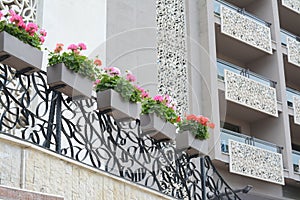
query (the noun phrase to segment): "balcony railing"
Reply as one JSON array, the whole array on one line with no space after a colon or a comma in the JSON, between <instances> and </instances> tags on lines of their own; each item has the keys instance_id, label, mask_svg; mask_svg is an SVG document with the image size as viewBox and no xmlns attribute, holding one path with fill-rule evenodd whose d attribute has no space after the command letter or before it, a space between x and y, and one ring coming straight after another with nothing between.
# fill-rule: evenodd
<instances>
[{"instance_id":1,"label":"balcony railing","mask_svg":"<svg viewBox=\"0 0 300 200\"><path fill-rule=\"evenodd\" d=\"M219 198L221 193L230 192L225 196L229 199L240 199L219 174L208 157L191 157L184 151L177 151L174 145L174 141L159 141L142 132L139 119L133 120L116 120L105 112L97 110L97 102L95 98L73 100L52 88L47 83L47 74L43 71L38 71L28 75L7 66L0 64L0 133L30 144L42 147L56 153L92 167L135 183L153 189L177 199L201 199L209 193ZM202 163L199 169L194 163ZM218 187L216 183L221 183Z\"/></svg>"},{"instance_id":2,"label":"balcony railing","mask_svg":"<svg viewBox=\"0 0 300 200\"><path fill-rule=\"evenodd\" d=\"M296 90L289 88L287 88L286 91L287 102L288 106L293 107L293 98L294 96L298 96L299 99L300 97L300 92Z\"/></svg>"},{"instance_id":3,"label":"balcony railing","mask_svg":"<svg viewBox=\"0 0 300 200\"><path fill-rule=\"evenodd\" d=\"M252 145L256 147L262 148L262 149L277 153L281 153L282 151L282 147L278 146L275 144L262 140L249 136L239 133L234 132L229 130L223 129L221 129L221 134L220 138L221 144L221 150L223 153L227 153L229 152L228 145L229 144L228 140L230 139L235 141Z\"/></svg>"},{"instance_id":4,"label":"balcony railing","mask_svg":"<svg viewBox=\"0 0 300 200\"><path fill-rule=\"evenodd\" d=\"M288 43L287 39L288 37L296 39L298 42L300 39L298 36L297 36L283 29L281 29L281 44L285 45L286 47L287 45L287 41Z\"/></svg>"},{"instance_id":5,"label":"balcony railing","mask_svg":"<svg viewBox=\"0 0 300 200\"><path fill-rule=\"evenodd\" d=\"M243 9L233 6L223 1L217 0L215 2L215 8L214 8L216 15L220 15L220 19L221 33L244 43L265 52L269 54L273 54L272 46L271 31L270 26L271 24L264 21L248 13Z\"/></svg>"},{"instance_id":6,"label":"balcony railing","mask_svg":"<svg viewBox=\"0 0 300 200\"><path fill-rule=\"evenodd\" d=\"M299 0L281 0L282 5L291 10L299 14L300 14L300 4Z\"/></svg>"},{"instance_id":7,"label":"balcony railing","mask_svg":"<svg viewBox=\"0 0 300 200\"><path fill-rule=\"evenodd\" d=\"M293 150L292 153L293 166L294 172L296 172L300 173L299 166L300 156L300 152L295 150Z\"/></svg>"},{"instance_id":8,"label":"balcony railing","mask_svg":"<svg viewBox=\"0 0 300 200\"><path fill-rule=\"evenodd\" d=\"M273 87L275 88L276 84L276 82L268 79L260 75L238 66L232 64L222 60L218 59L217 64L218 73L218 77L219 79L224 80L224 71L225 69L236 73L239 74L247 76L250 79L268 86Z\"/></svg>"},{"instance_id":9,"label":"balcony railing","mask_svg":"<svg viewBox=\"0 0 300 200\"><path fill-rule=\"evenodd\" d=\"M281 44L286 46L287 48L287 58L288 62L297 66L300 67L300 37L297 36L292 34L287 31L282 29L281 32Z\"/></svg>"},{"instance_id":10,"label":"balcony railing","mask_svg":"<svg viewBox=\"0 0 300 200\"><path fill-rule=\"evenodd\" d=\"M270 23L263 20L259 18L254 15L247 12L242 8L237 7L224 1L219 0L215 0L214 3L214 13L218 15L220 15L220 9L221 5L222 5L237 11L237 12L241 13L246 17L253 20L257 21L259 23L268 27L272 26L271 25Z\"/></svg>"}]
</instances>

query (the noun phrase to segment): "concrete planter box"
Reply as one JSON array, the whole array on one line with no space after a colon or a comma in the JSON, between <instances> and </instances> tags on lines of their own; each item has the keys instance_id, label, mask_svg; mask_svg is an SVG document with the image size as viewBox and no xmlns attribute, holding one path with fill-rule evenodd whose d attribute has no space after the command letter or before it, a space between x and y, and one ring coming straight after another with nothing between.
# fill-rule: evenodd
<instances>
[{"instance_id":1,"label":"concrete planter box","mask_svg":"<svg viewBox=\"0 0 300 200\"><path fill-rule=\"evenodd\" d=\"M66 95L75 99L76 98L90 98L92 94L93 84L93 82L89 79L79 74L74 72L66 67L63 63L60 63L53 66L47 67L47 77L48 85L54 89L55 90L65 94Z\"/></svg>"},{"instance_id":2,"label":"concrete planter box","mask_svg":"<svg viewBox=\"0 0 300 200\"><path fill-rule=\"evenodd\" d=\"M143 135L148 135L152 138L159 141L166 140L174 140L176 136L176 126L159 117L154 113L150 113L152 114L141 114L140 117L140 124Z\"/></svg>"},{"instance_id":3,"label":"concrete planter box","mask_svg":"<svg viewBox=\"0 0 300 200\"><path fill-rule=\"evenodd\" d=\"M4 31L0 32L0 62L3 64L8 65L13 68L14 68L21 73L28 74L30 74L36 71L39 71L42 66L43 52L40 50L25 43L21 41L17 38L11 35Z\"/></svg>"},{"instance_id":4,"label":"concrete planter box","mask_svg":"<svg viewBox=\"0 0 300 200\"><path fill-rule=\"evenodd\" d=\"M179 151L184 151L190 156L196 156L207 155L208 151L208 142L207 140L203 140L195 139L194 135L189 131L185 131L181 133L179 133L177 134L176 139L176 149L181 150Z\"/></svg>"},{"instance_id":5,"label":"concrete planter box","mask_svg":"<svg viewBox=\"0 0 300 200\"><path fill-rule=\"evenodd\" d=\"M107 89L109 90L101 91L97 92L97 100L98 110L104 112L109 115L113 117L116 120L134 120L139 118L139 115L141 111L141 107L140 103L134 103L126 101L123 98L119 93L111 89Z\"/></svg>"}]
</instances>

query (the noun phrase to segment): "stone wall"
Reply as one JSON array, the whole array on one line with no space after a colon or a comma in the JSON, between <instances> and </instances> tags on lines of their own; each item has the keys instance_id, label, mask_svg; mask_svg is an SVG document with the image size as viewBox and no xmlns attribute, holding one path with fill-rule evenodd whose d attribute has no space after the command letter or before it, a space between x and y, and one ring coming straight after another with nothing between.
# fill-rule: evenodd
<instances>
[{"instance_id":1,"label":"stone wall","mask_svg":"<svg viewBox=\"0 0 300 200\"><path fill-rule=\"evenodd\" d=\"M165 200L170 198L154 191L113 176L72 160L31 144L17 140L5 135L0 134L0 185L28 190L34 192L50 194L56 196L61 196L68 200L93 200L106 199L110 200L114 199L123 200L136 199L141 200L143 199L148 200L161 199Z\"/></svg>"}]
</instances>

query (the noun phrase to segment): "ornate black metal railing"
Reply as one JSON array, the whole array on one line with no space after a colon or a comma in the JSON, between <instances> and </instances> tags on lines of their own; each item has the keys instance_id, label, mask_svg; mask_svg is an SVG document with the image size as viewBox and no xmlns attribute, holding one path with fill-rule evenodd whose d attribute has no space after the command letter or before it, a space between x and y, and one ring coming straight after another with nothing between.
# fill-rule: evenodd
<instances>
[{"instance_id":1,"label":"ornate black metal railing","mask_svg":"<svg viewBox=\"0 0 300 200\"><path fill-rule=\"evenodd\" d=\"M183 152L177 152L172 142L158 142L147 136L142 135L139 124L139 120L128 122L117 122L111 117L96 110L96 99L73 101L69 98L49 88L46 81L46 73L42 71L27 75L21 74L6 65L0 65L0 132L29 142L48 149L80 162L150 188L179 199L240 199L221 177L208 157L200 158L190 158Z\"/></svg>"}]
</instances>

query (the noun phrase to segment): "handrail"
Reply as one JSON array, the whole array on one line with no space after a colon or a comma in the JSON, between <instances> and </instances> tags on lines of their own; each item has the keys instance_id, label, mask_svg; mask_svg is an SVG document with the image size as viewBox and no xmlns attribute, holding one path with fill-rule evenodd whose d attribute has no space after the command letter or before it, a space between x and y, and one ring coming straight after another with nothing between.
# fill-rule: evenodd
<instances>
[{"instance_id":1,"label":"handrail","mask_svg":"<svg viewBox=\"0 0 300 200\"><path fill-rule=\"evenodd\" d=\"M214 5L214 12L219 15L220 15L220 12L218 8L217 7L222 4L222 5L235 10L240 13L247 17L248 17L255 20L256 21L268 27L272 26L270 25L272 24L268 22L259 18L256 16L246 11L245 10L244 8L240 8L229 3L221 0L215 0Z\"/></svg>"},{"instance_id":2,"label":"handrail","mask_svg":"<svg viewBox=\"0 0 300 200\"><path fill-rule=\"evenodd\" d=\"M256 144L260 144L275 148L277 153L281 153L283 148L284 147L282 147L270 142L256 138L252 137L254 136L249 136L241 133L237 133L233 131L221 128L221 134L224 133L225 133L241 138L246 140L244 142L250 145L257 146L255 147L260 146Z\"/></svg>"},{"instance_id":3,"label":"handrail","mask_svg":"<svg viewBox=\"0 0 300 200\"><path fill-rule=\"evenodd\" d=\"M293 100L292 96L295 95L300 97L300 91L298 91L294 89L290 88L286 88L286 94L287 102L291 104L290 106L292 106L293 102Z\"/></svg>"},{"instance_id":4,"label":"handrail","mask_svg":"<svg viewBox=\"0 0 300 200\"><path fill-rule=\"evenodd\" d=\"M281 34L281 42L282 44L287 45L287 37L290 37L296 39L298 41L300 41L300 37L289 32L283 29L280 30Z\"/></svg>"},{"instance_id":5,"label":"handrail","mask_svg":"<svg viewBox=\"0 0 300 200\"><path fill-rule=\"evenodd\" d=\"M300 156L300 152L296 150L292 150L292 153Z\"/></svg>"},{"instance_id":6,"label":"handrail","mask_svg":"<svg viewBox=\"0 0 300 200\"><path fill-rule=\"evenodd\" d=\"M226 61L219 59L217 59L217 63L218 69L220 66L219 67L218 63L228 66L227 67L234 70L229 70L234 72L238 72L243 75L244 75L253 80L255 80L259 82L275 88L275 87L277 83L274 81L268 79L260 75L250 71L249 69L246 69L235 65ZM220 77L224 78L224 74L220 74L220 73L224 73L218 70L218 76L222 76Z\"/></svg>"}]
</instances>

